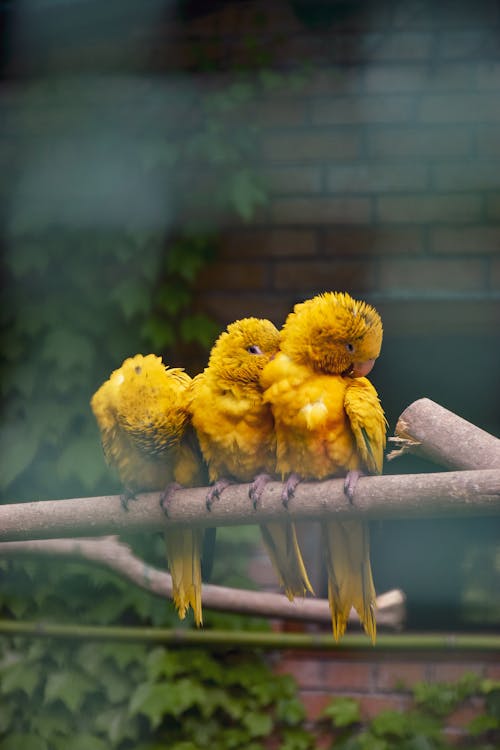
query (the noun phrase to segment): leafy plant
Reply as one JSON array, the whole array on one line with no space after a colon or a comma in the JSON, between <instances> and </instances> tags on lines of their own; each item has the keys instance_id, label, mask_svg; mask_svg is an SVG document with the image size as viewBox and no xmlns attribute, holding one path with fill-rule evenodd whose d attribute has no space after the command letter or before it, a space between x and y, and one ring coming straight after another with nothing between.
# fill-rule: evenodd
<instances>
[{"instance_id":1,"label":"leafy plant","mask_svg":"<svg viewBox=\"0 0 500 750\"><path fill-rule=\"evenodd\" d=\"M354 699L346 697L335 697L324 711L324 722L331 727L334 741L331 746L339 750L444 750L458 745L456 741L451 745L444 732L447 718L465 701L473 696L483 696L485 711L469 723L468 732L463 738L461 746L478 750L493 750L500 739L500 681L484 680L474 674L466 674L457 683L417 683L413 688L413 705L404 712L392 710L382 711L369 722L362 722L358 703Z\"/></svg>"}]
</instances>

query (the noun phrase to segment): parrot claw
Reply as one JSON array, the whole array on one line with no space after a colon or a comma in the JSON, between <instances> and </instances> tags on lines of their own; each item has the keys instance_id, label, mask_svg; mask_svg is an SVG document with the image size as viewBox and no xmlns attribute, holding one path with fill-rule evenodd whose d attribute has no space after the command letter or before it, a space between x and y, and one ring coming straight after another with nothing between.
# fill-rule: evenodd
<instances>
[{"instance_id":1,"label":"parrot claw","mask_svg":"<svg viewBox=\"0 0 500 750\"><path fill-rule=\"evenodd\" d=\"M249 497L252 502L254 510L256 510L260 501L263 491L267 483L273 479L269 474L265 473L261 473L256 476L249 489Z\"/></svg>"},{"instance_id":2,"label":"parrot claw","mask_svg":"<svg viewBox=\"0 0 500 750\"><path fill-rule=\"evenodd\" d=\"M359 470L350 470L347 474L344 481L344 493L347 497L350 503L352 504L354 499L354 494L357 483L360 477L363 476L363 472Z\"/></svg>"},{"instance_id":3,"label":"parrot claw","mask_svg":"<svg viewBox=\"0 0 500 750\"><path fill-rule=\"evenodd\" d=\"M135 501L138 499L135 493L129 488L125 488L124 492L120 496L120 502L121 506L124 511L128 512L129 508L129 501Z\"/></svg>"},{"instance_id":4,"label":"parrot claw","mask_svg":"<svg viewBox=\"0 0 500 750\"><path fill-rule=\"evenodd\" d=\"M232 480L223 477L216 481L210 488L206 496L206 507L208 511L211 511L213 503L220 498L220 496L224 490L230 485L233 484Z\"/></svg>"},{"instance_id":5,"label":"parrot claw","mask_svg":"<svg viewBox=\"0 0 500 750\"><path fill-rule=\"evenodd\" d=\"M285 508L288 508L289 500L294 496L295 490L297 486L302 480L301 476L293 471L288 477L283 487L281 494L281 499L283 504Z\"/></svg>"},{"instance_id":6,"label":"parrot claw","mask_svg":"<svg viewBox=\"0 0 500 750\"><path fill-rule=\"evenodd\" d=\"M170 482L161 494L159 502L161 508L167 517L169 516L169 507L174 496L176 491L182 488L182 485L177 482Z\"/></svg>"}]
</instances>

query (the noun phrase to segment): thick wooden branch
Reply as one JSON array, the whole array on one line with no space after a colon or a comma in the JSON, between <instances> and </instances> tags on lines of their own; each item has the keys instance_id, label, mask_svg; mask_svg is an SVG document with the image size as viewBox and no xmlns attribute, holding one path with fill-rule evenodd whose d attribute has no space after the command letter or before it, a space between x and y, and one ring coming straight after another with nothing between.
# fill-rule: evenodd
<instances>
[{"instance_id":1,"label":"thick wooden branch","mask_svg":"<svg viewBox=\"0 0 500 750\"><path fill-rule=\"evenodd\" d=\"M128 546L114 537L50 539L0 543L0 557L16 557L47 556L89 562L113 571L123 578L159 597L172 599L172 580L169 574L146 564L143 560L135 556ZM202 588L203 607L207 609L257 616L320 623L330 623L331 617L327 600L298 598L292 603L284 595L204 584ZM405 617L405 598L401 590L392 590L376 597L378 626L398 629L402 628ZM350 616L350 621L359 623L359 618L353 609Z\"/></svg>"},{"instance_id":2,"label":"thick wooden branch","mask_svg":"<svg viewBox=\"0 0 500 750\"><path fill-rule=\"evenodd\" d=\"M297 518L318 520L326 517L389 518L400 518L495 514L500 510L500 469L490 470L386 476L362 477L358 482L352 504L344 495L342 479L303 483L299 484L287 509L281 501L281 483L271 482L266 487L256 511L248 497L249 485L230 485L208 511L205 504L206 488L194 488L178 490L170 503L168 520L160 509L158 492L139 495L137 501L130 503L128 512L122 509L119 496L112 496L36 502L0 506L0 541L75 536L99 536L128 530L159 531L167 524L176 525L182 524L206 526L253 524L275 519Z\"/></svg>"},{"instance_id":3,"label":"thick wooden branch","mask_svg":"<svg viewBox=\"0 0 500 750\"><path fill-rule=\"evenodd\" d=\"M429 399L423 398L411 403L400 416L395 429L395 438L388 438L396 445L396 449L389 454L387 458L392 459L409 452L425 458L451 469L500 469L500 440Z\"/></svg>"}]
</instances>

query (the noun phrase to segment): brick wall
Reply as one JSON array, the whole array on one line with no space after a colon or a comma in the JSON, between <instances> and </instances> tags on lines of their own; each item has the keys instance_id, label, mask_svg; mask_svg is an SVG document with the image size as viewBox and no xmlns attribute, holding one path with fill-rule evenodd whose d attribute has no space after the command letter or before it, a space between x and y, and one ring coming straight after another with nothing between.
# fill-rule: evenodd
<instances>
[{"instance_id":1,"label":"brick wall","mask_svg":"<svg viewBox=\"0 0 500 750\"><path fill-rule=\"evenodd\" d=\"M276 672L293 675L299 685L301 697L306 707L308 719L315 723L334 696L347 695L354 698L359 702L362 718L368 720L385 710L406 711L412 704L411 689L416 683L423 682L431 683L456 682L461 676L472 673L484 678L497 679L500 673L498 654L476 654L464 651L459 654L400 652L396 654L374 648L372 653L344 652L337 654L333 652L281 652L276 663ZM461 738L470 720L484 709L481 697L472 697L466 701L446 719L446 733L450 740Z\"/></svg>"},{"instance_id":2,"label":"brick wall","mask_svg":"<svg viewBox=\"0 0 500 750\"><path fill-rule=\"evenodd\" d=\"M98 17L75 17L72 7L42 8L31 26L25 25L4 65L4 78L99 70L105 74L86 100L78 90L65 111L44 99L42 85L35 115L28 120L16 108L21 87L6 82L1 91L6 113L0 131L0 164L8 167L12 142L20 133L36 156L40 151L40 131L51 130L55 142L84 132L95 114L129 154L141 134L141 108L155 107L161 123L177 106L176 96L163 103L152 85L160 72L193 71L201 59L222 73L186 76L202 91L228 80L225 72L259 55L282 71L310 62L309 78L300 90L265 94L245 114L259 129L258 147L251 165L268 185L269 200L249 225L221 216L219 256L198 281L198 306L223 325L243 315L267 316L280 325L295 302L325 289L343 289L371 300L382 313L385 329L384 352L373 374L392 428L399 413L412 400L426 394L487 429L500 433L500 339L500 7L496 0L437 2L430 0L368 0L361 2L290 3L285 0L245 0L209 5L192 1L190 18L183 21L166 15L145 28L143 9L124 27L117 4L88 6ZM399 677L408 684L421 679L445 680L465 668L489 675L490 663L475 656L470 663L405 655L391 660L374 651L370 658L330 654L283 655L277 668L297 675L312 718L333 692L359 695L367 717L383 706L404 707L407 698L392 690ZM465 540L484 532L451 525L441 526L440 539L455 540L455 557L433 558L436 545L407 545L415 530L388 524L373 544L378 589L404 585L396 576L407 566L425 578L426 588L446 607L448 590L435 571L461 570ZM35 46L29 41L53 11L58 17ZM79 105L91 114L88 122L72 111ZM110 92L109 84L117 67L121 71ZM399 541L400 557L389 540ZM380 558L387 555L384 578Z\"/></svg>"},{"instance_id":3,"label":"brick wall","mask_svg":"<svg viewBox=\"0 0 500 750\"><path fill-rule=\"evenodd\" d=\"M235 56L242 30L250 28L261 46L278 34L280 41L267 51L277 65L312 62L311 79L299 93L263 96L250 113L262 133L253 165L267 182L271 198L250 227L225 225L218 264L207 271L200 283L201 304L223 323L248 313L268 315L280 323L293 302L327 288L342 288L371 299L380 306L388 334L412 333L497 332L500 320L500 21L498 3L485 1L477 3L448 3L402 2L343 4L344 15L332 13L329 24L312 30L300 22L286 2L271 3L272 12L262 3L238 3L196 21L193 32L210 29L222 45L232 33ZM265 17L260 35L251 24L257 10Z\"/></svg>"}]
</instances>

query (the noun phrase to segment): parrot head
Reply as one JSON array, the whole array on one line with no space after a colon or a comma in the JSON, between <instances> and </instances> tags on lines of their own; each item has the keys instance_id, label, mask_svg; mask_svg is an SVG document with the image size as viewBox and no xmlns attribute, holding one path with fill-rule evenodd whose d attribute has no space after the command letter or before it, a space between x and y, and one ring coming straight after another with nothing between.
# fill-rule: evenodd
<instances>
[{"instance_id":1,"label":"parrot head","mask_svg":"<svg viewBox=\"0 0 500 750\"><path fill-rule=\"evenodd\" d=\"M219 337L212 349L209 361L209 368L218 378L234 382L258 384L262 368L275 356L279 349L280 333L271 321L251 317L232 322Z\"/></svg>"},{"instance_id":2,"label":"parrot head","mask_svg":"<svg viewBox=\"0 0 500 750\"><path fill-rule=\"evenodd\" d=\"M293 312L289 314L282 330L281 350L294 361L310 367L322 373L348 375L355 377L367 376L380 352L382 341L382 323L379 315L373 307L362 301L355 300L346 293L336 292L326 292L295 306Z\"/></svg>"}]
</instances>

